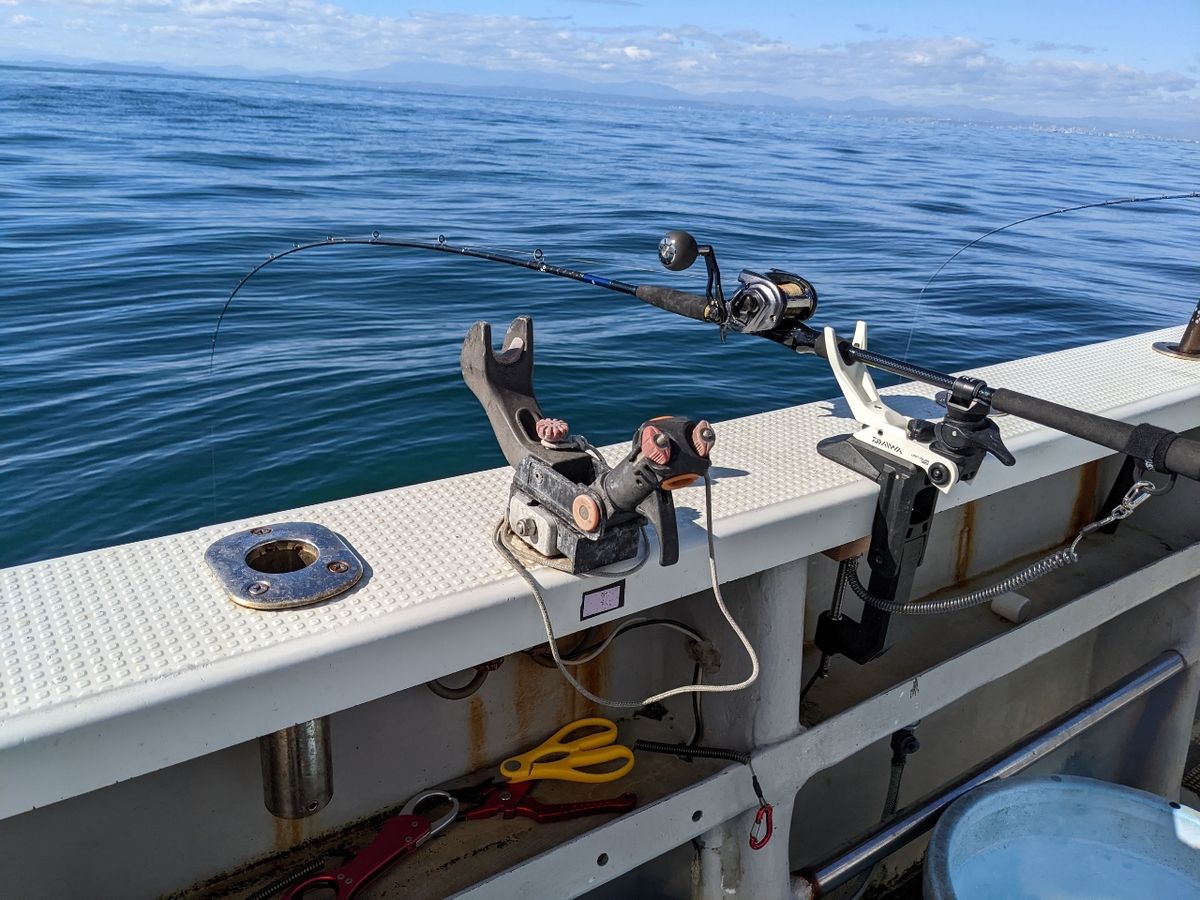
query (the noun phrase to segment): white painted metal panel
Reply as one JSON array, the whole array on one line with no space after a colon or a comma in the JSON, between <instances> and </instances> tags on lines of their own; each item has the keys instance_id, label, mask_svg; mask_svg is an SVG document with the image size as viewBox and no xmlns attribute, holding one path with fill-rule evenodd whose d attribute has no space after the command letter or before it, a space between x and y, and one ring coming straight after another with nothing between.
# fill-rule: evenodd
<instances>
[{"instance_id":1,"label":"white painted metal panel","mask_svg":"<svg viewBox=\"0 0 1200 900\"><path fill-rule=\"evenodd\" d=\"M0 571L0 766L0 816L11 815L240 742L286 725L349 707L542 641L540 622L524 588L490 546L490 532L507 495L507 469L468 475ZM818 439L853 430L838 403L815 403L720 424L716 452L715 522L723 581L766 569L865 534L875 493L872 484L815 454ZM1179 329L1168 330L978 370L990 382L1130 421L1150 419L1170 429L1196 426L1200 380L1192 363L1153 354L1150 341L1178 338ZM354 591L310 609L264 613L243 609L228 601L204 566L203 551L213 540L238 529L279 520L314 520L343 535L367 563L369 573ZM954 505L1100 457L1107 451L1010 417L1001 426L1020 463L1014 470L988 464L974 485L957 490L947 505ZM628 581L623 615L701 590L708 584L699 488L675 492L682 510L680 563L669 570L650 565ZM594 583L541 570L556 628L564 635L577 629L580 591ZM904 384L884 393L928 397L930 389Z\"/></svg>"}]
</instances>

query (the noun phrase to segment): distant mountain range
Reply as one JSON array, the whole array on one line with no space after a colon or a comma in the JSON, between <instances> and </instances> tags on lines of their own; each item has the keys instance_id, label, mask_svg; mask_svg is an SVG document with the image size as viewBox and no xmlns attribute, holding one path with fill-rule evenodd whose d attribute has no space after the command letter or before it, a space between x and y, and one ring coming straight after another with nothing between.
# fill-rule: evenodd
<instances>
[{"instance_id":1,"label":"distant mountain range","mask_svg":"<svg viewBox=\"0 0 1200 900\"><path fill-rule=\"evenodd\" d=\"M94 71L170 75L321 84L355 84L421 92L570 100L613 100L643 104L714 104L740 107L767 108L815 114L897 118L923 118L1015 127L1034 127L1102 133L1133 134L1171 139L1200 140L1200 122L1108 117L1065 117L1024 115L959 105L900 106L866 96L837 100L814 97L792 98L760 91L746 91L693 94L651 82L592 82L567 76L540 72L518 73L439 63L397 62L384 67L354 71L320 71L304 74L281 69L255 70L240 66L208 66L186 67L146 64L123 64L63 57L34 56L0 48L0 64L60 68L80 68Z\"/></svg>"}]
</instances>

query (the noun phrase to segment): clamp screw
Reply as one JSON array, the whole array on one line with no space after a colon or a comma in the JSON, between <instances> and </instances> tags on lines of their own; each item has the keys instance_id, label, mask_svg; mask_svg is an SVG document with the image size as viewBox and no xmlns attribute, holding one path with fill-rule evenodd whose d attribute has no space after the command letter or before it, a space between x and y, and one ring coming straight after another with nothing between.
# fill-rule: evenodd
<instances>
[{"instance_id":1,"label":"clamp screw","mask_svg":"<svg viewBox=\"0 0 1200 900\"><path fill-rule=\"evenodd\" d=\"M250 530L250 533L254 535L263 535L271 533L272 529L268 526L259 526L261 527L256 527Z\"/></svg>"},{"instance_id":2,"label":"clamp screw","mask_svg":"<svg viewBox=\"0 0 1200 900\"><path fill-rule=\"evenodd\" d=\"M666 465L671 458L670 441L669 437L656 427L652 425L645 425L641 433L639 442L641 453L655 465Z\"/></svg>"},{"instance_id":3,"label":"clamp screw","mask_svg":"<svg viewBox=\"0 0 1200 900\"><path fill-rule=\"evenodd\" d=\"M257 581L250 584L247 589L249 594L256 596L266 593L270 588L269 582Z\"/></svg>"},{"instance_id":4,"label":"clamp screw","mask_svg":"<svg viewBox=\"0 0 1200 900\"><path fill-rule=\"evenodd\" d=\"M348 563L342 560L335 560L328 563L327 568L331 573L339 574L347 572L350 567Z\"/></svg>"},{"instance_id":5,"label":"clamp screw","mask_svg":"<svg viewBox=\"0 0 1200 900\"><path fill-rule=\"evenodd\" d=\"M513 526L513 531L518 535L522 537L528 537L536 539L537 533L537 526L534 520L527 518L521 518Z\"/></svg>"},{"instance_id":6,"label":"clamp screw","mask_svg":"<svg viewBox=\"0 0 1200 900\"><path fill-rule=\"evenodd\" d=\"M934 463L928 471L929 480L934 484L937 485L945 484L949 479L950 475L949 471L942 463Z\"/></svg>"},{"instance_id":7,"label":"clamp screw","mask_svg":"<svg viewBox=\"0 0 1200 900\"><path fill-rule=\"evenodd\" d=\"M551 418L541 418L535 424L535 432L540 440L552 443L560 442L566 439L569 433L568 423L564 420Z\"/></svg>"}]
</instances>

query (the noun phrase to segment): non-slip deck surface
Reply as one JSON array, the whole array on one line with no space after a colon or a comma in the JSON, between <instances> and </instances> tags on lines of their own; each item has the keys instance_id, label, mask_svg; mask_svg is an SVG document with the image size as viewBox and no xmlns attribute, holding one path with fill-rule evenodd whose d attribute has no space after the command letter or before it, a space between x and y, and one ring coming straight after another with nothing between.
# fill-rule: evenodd
<instances>
[{"instance_id":1,"label":"non-slip deck surface","mask_svg":"<svg viewBox=\"0 0 1200 900\"><path fill-rule=\"evenodd\" d=\"M153 680L177 679L182 693L189 673L202 673L238 657L242 662L267 648L318 638L357 623L379 623L386 632L404 631L408 614L453 598L513 595L513 575L489 543L491 531L507 495L510 470L498 469L206 528L201 530L0 571L0 748L22 742L21 721L36 711L70 706L87 719L86 700ZM819 495L866 481L817 455L814 445L822 438L853 430L843 402L820 402L718 424L714 510L719 537L737 531L737 517L791 503L796 514L819 513L825 503ZM317 521L344 536L367 564L367 576L355 591L309 609L266 613L244 609L229 602L205 567L202 554L212 540L241 528L288 519ZM1036 394L1086 410L1120 415L1132 410L1178 409L1200 395L1200 373L1193 364L1151 353L1150 341L1177 337L1178 328L976 370L991 383ZM696 488L675 492L685 520L702 515L702 491ZM913 397L899 407L911 414L933 390L904 384L885 393ZM999 421L1006 439L1048 431L1030 423L1006 416ZM1176 423L1153 417L1169 427L1192 427L1200 418L1194 413ZM311 653L320 654L320 640L311 642Z\"/></svg>"}]
</instances>

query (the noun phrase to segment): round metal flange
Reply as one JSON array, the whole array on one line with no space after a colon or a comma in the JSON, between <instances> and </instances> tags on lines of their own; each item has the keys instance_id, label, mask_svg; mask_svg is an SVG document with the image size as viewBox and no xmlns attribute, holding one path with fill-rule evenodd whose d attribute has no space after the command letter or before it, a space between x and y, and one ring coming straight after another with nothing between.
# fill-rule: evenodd
<instances>
[{"instance_id":1,"label":"round metal flange","mask_svg":"<svg viewBox=\"0 0 1200 900\"><path fill-rule=\"evenodd\" d=\"M1200 360L1200 354L1192 354L1183 352L1179 343L1173 342L1155 342L1152 346L1153 350L1161 354L1175 358L1189 360L1193 361Z\"/></svg>"},{"instance_id":2,"label":"round metal flange","mask_svg":"<svg viewBox=\"0 0 1200 900\"><path fill-rule=\"evenodd\" d=\"M236 604L259 610L286 609L308 605L337 595L354 586L363 577L363 563L344 541L329 529L315 523L288 522L255 527L229 535L211 544L206 551L205 560L213 574Z\"/></svg>"}]
</instances>

